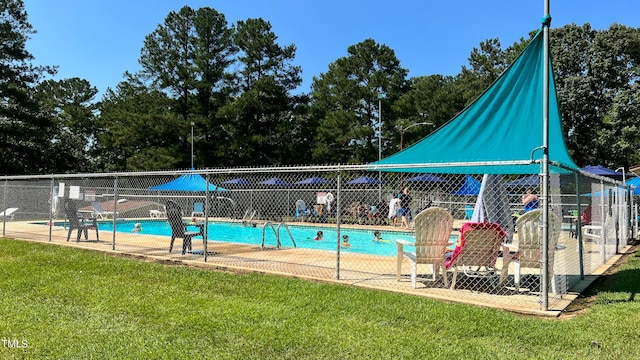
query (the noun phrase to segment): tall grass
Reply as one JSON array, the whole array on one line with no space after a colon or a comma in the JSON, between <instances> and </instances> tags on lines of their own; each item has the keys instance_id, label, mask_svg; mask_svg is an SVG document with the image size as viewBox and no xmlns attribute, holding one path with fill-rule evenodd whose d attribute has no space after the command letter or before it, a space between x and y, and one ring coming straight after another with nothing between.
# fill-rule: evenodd
<instances>
[{"instance_id":1,"label":"tall grass","mask_svg":"<svg viewBox=\"0 0 640 360\"><path fill-rule=\"evenodd\" d=\"M640 258L634 257L616 274L604 280L608 287L600 290L597 301L589 311L569 320L529 317L497 310L442 302L419 297L337 285L325 284L254 273L232 274L111 256L103 253L13 240L0 240L0 358L110 359L359 359L363 358L408 359L556 359L561 358L600 359L640 358L640 305L635 296L640 286Z\"/></svg>"}]
</instances>

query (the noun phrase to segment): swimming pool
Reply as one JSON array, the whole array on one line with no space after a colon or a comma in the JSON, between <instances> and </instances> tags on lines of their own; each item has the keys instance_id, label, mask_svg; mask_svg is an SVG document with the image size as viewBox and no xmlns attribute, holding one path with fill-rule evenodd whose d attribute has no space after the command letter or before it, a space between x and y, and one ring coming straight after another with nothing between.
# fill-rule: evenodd
<instances>
[{"instance_id":1,"label":"swimming pool","mask_svg":"<svg viewBox=\"0 0 640 360\"><path fill-rule=\"evenodd\" d=\"M341 235L348 235L351 246L347 248L342 248L341 251L384 256L396 256L397 250L395 239L414 241L413 235L405 232L381 230L382 242L373 242L375 229L368 230L341 228ZM210 241L219 241L260 246L262 242L263 227L246 226L236 222L210 222L208 226L208 237ZM336 251L336 229L331 227L324 227L293 225L289 224L289 229L298 247L332 251ZM136 222L141 223L142 234L171 236L171 229L167 221L149 220L142 220L138 221L116 221L116 232L131 233ZM265 232L265 246L276 246L276 237L274 231L268 226ZM280 242L283 247L294 247L285 228L280 227ZM113 222L107 222L98 222L99 230L113 231ZM319 241L314 240L318 230L324 231L324 239ZM277 230L277 224L273 225Z\"/></svg>"}]
</instances>

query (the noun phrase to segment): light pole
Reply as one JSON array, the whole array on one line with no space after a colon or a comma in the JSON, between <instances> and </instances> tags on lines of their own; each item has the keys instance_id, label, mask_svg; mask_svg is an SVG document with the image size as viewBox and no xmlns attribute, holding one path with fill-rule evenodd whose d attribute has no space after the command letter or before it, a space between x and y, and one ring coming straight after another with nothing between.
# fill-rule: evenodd
<instances>
[{"instance_id":1,"label":"light pole","mask_svg":"<svg viewBox=\"0 0 640 360\"><path fill-rule=\"evenodd\" d=\"M194 122L192 122L190 123L191 127L191 169L194 169L194 150L193 146L194 128Z\"/></svg>"},{"instance_id":2,"label":"light pole","mask_svg":"<svg viewBox=\"0 0 640 360\"><path fill-rule=\"evenodd\" d=\"M403 149L404 135L405 131L415 126L422 125L433 125L433 123L429 122L419 122L421 123L417 123L411 124L403 128L400 128L400 151L404 150ZM404 185L404 177L402 174L400 177L400 189L403 189Z\"/></svg>"},{"instance_id":3,"label":"light pole","mask_svg":"<svg viewBox=\"0 0 640 360\"><path fill-rule=\"evenodd\" d=\"M382 123L382 113L381 102L383 98L382 92L379 92L378 95L379 104L378 105L378 160L381 161L381 156L382 128L381 129ZM382 184L381 173L379 170L378 174L378 178L379 182L378 187L378 202L382 202L381 190L382 192Z\"/></svg>"},{"instance_id":4,"label":"light pole","mask_svg":"<svg viewBox=\"0 0 640 360\"><path fill-rule=\"evenodd\" d=\"M415 126L422 125L434 125L430 122L419 122L421 123L416 123L406 126L408 127L401 128L400 133L400 151L404 150L403 149L403 141L405 131Z\"/></svg>"},{"instance_id":5,"label":"light pole","mask_svg":"<svg viewBox=\"0 0 640 360\"><path fill-rule=\"evenodd\" d=\"M623 180L623 182L626 186L626 176L624 167L620 167L615 170L617 172L619 171L617 170L622 170Z\"/></svg>"}]
</instances>

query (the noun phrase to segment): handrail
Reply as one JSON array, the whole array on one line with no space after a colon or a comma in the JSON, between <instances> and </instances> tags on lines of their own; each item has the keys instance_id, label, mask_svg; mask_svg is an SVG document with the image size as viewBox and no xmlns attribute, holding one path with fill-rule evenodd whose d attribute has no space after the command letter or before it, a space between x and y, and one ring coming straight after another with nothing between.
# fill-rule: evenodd
<instances>
[{"instance_id":1,"label":"handrail","mask_svg":"<svg viewBox=\"0 0 640 360\"><path fill-rule=\"evenodd\" d=\"M241 220L243 225L248 226L246 225L251 225L255 227L255 225L253 222L254 216L258 214L258 210L254 210L248 220L245 219L248 214L250 210L249 209L245 211L245 214Z\"/></svg>"},{"instance_id":2,"label":"handrail","mask_svg":"<svg viewBox=\"0 0 640 360\"><path fill-rule=\"evenodd\" d=\"M251 210L247 209L244 214L241 220L243 222L244 222L249 213L249 211Z\"/></svg>"},{"instance_id":3,"label":"handrail","mask_svg":"<svg viewBox=\"0 0 640 360\"><path fill-rule=\"evenodd\" d=\"M278 237L279 239L280 228L283 224L284 226L284 227L287 231L292 242L294 247L297 247L295 240L287 224L283 222L281 222L278 226Z\"/></svg>"},{"instance_id":4,"label":"handrail","mask_svg":"<svg viewBox=\"0 0 640 360\"><path fill-rule=\"evenodd\" d=\"M276 237L276 246L279 250L280 246L279 234L274 227L272 222L268 221L263 224L261 249L264 249L265 238L267 226L269 225L274 233Z\"/></svg>"},{"instance_id":5,"label":"handrail","mask_svg":"<svg viewBox=\"0 0 640 360\"><path fill-rule=\"evenodd\" d=\"M217 196L216 199L219 200L226 200L230 202L231 204L232 210L232 214L234 214L236 210L236 202L232 199L228 197L221 196ZM248 209L247 211L249 211Z\"/></svg>"},{"instance_id":6,"label":"handrail","mask_svg":"<svg viewBox=\"0 0 640 360\"><path fill-rule=\"evenodd\" d=\"M281 248L280 232L280 228L284 225L284 227L287 231L292 242L294 247L297 247L295 240L287 224L283 222L279 223L277 229L272 222L268 221L263 224L262 236L261 249L264 249L265 239L267 226L271 227L272 231L273 231L276 238L276 248L279 249Z\"/></svg>"}]
</instances>

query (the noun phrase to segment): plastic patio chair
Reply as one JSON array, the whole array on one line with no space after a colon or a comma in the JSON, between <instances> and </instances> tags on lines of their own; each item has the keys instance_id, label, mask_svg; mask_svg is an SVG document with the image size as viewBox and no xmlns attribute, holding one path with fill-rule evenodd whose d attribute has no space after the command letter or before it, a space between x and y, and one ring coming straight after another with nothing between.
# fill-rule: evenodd
<instances>
[{"instance_id":1,"label":"plastic patio chair","mask_svg":"<svg viewBox=\"0 0 640 360\"><path fill-rule=\"evenodd\" d=\"M464 220L469 220L472 218L474 210L474 207L470 205L465 205L465 213Z\"/></svg>"},{"instance_id":2,"label":"plastic patio chair","mask_svg":"<svg viewBox=\"0 0 640 360\"><path fill-rule=\"evenodd\" d=\"M521 268L529 268L540 269L542 264L541 262L542 242L542 233L540 229L542 210L538 209L527 212L517 220L516 226L518 237L518 250L516 256L510 261L514 262L514 282L516 291L519 291L520 283ZM555 251L559 249L557 245L561 230L561 221L556 214L550 212L548 218L549 223L548 228L549 233L548 240L548 277L551 281L552 292L557 295L557 287L554 278L554 267ZM503 273L500 278L505 278L505 272L508 268L508 261L503 267Z\"/></svg>"},{"instance_id":3,"label":"plastic patio chair","mask_svg":"<svg viewBox=\"0 0 640 360\"><path fill-rule=\"evenodd\" d=\"M295 218L300 220L302 221L306 218L304 217L311 215L311 210L307 207L305 201L300 199L296 201L295 206Z\"/></svg>"},{"instance_id":4,"label":"plastic patio chair","mask_svg":"<svg viewBox=\"0 0 640 360\"><path fill-rule=\"evenodd\" d=\"M193 217L200 216L198 217L203 217L205 216L204 211L204 204L201 202L196 202L193 207L193 211L191 215Z\"/></svg>"},{"instance_id":5,"label":"plastic patio chair","mask_svg":"<svg viewBox=\"0 0 640 360\"><path fill-rule=\"evenodd\" d=\"M396 240L397 250L397 281L400 281L402 262L405 257L409 260L411 267L411 279L412 287L416 289L417 273L417 268L418 264L427 264L431 265L432 278L427 280L435 281L441 268L443 273L445 286L448 287L448 280L445 266L447 249L453 226L453 217L448 210L438 207L431 207L420 212L415 218L415 243L402 240ZM415 252L404 251L404 246L415 246Z\"/></svg>"},{"instance_id":6,"label":"plastic patio chair","mask_svg":"<svg viewBox=\"0 0 640 360\"><path fill-rule=\"evenodd\" d=\"M186 254L187 250L192 251L192 239L197 236L201 236L204 243L204 225L196 225L199 229L199 231L190 231L187 224L183 221L181 208L173 201L169 201L166 207L167 213L167 219L170 225L172 233L171 238L169 252L171 253L173 248L174 242L176 238L183 238L182 255Z\"/></svg>"},{"instance_id":7,"label":"plastic patio chair","mask_svg":"<svg viewBox=\"0 0 640 360\"><path fill-rule=\"evenodd\" d=\"M79 242L82 234L84 233L85 240L89 241L88 240L88 229L95 229L96 235L96 241L99 241L99 235L97 223L97 219L95 217L91 218L86 218L78 213L76 203L72 200L67 200L64 205L65 211L65 215L69 223L69 228L67 237L67 241L69 241L71 235L74 230L77 230L76 242Z\"/></svg>"}]
</instances>

